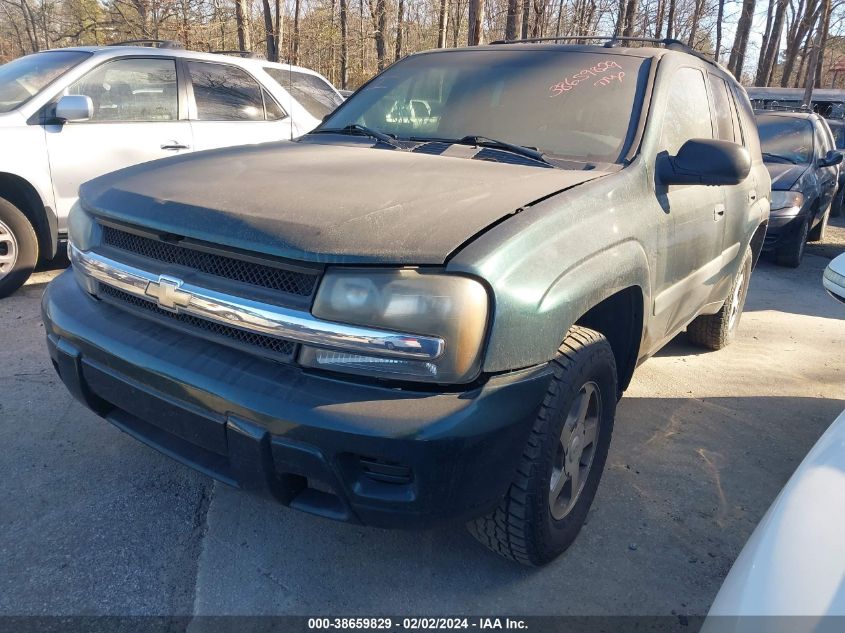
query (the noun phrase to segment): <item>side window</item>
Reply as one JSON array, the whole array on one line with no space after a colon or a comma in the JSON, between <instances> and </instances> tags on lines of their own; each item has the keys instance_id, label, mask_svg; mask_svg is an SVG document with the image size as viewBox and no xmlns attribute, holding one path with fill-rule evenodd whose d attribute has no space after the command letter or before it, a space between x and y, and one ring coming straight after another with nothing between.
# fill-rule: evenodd
<instances>
[{"instance_id":1,"label":"side window","mask_svg":"<svg viewBox=\"0 0 845 633\"><path fill-rule=\"evenodd\" d=\"M679 68L672 77L669 97L663 120L663 125L660 147L674 156L686 141L693 138L713 139L713 132L706 88L702 72L694 68Z\"/></svg>"},{"instance_id":2,"label":"side window","mask_svg":"<svg viewBox=\"0 0 845 633\"><path fill-rule=\"evenodd\" d=\"M724 80L712 74L707 73L713 99L713 104L716 123L717 138L720 140L735 142L737 137L735 133L734 121L736 115L732 111L727 86Z\"/></svg>"},{"instance_id":3,"label":"side window","mask_svg":"<svg viewBox=\"0 0 845 633\"><path fill-rule=\"evenodd\" d=\"M249 74L237 67L222 64L188 61L188 66L197 108L198 119L202 121L258 121L265 120L264 97L262 88Z\"/></svg>"},{"instance_id":4,"label":"side window","mask_svg":"<svg viewBox=\"0 0 845 633\"><path fill-rule=\"evenodd\" d=\"M291 96L305 108L314 118L321 119L330 113L342 102L342 98L323 80L319 77L314 75L272 67L265 67L264 70L277 82L290 92Z\"/></svg>"},{"instance_id":5,"label":"side window","mask_svg":"<svg viewBox=\"0 0 845 633\"><path fill-rule=\"evenodd\" d=\"M133 58L113 61L103 64L69 87L66 94L89 96L93 104L92 122L142 122L173 121L178 119L178 98L175 60L163 58Z\"/></svg>"}]
</instances>

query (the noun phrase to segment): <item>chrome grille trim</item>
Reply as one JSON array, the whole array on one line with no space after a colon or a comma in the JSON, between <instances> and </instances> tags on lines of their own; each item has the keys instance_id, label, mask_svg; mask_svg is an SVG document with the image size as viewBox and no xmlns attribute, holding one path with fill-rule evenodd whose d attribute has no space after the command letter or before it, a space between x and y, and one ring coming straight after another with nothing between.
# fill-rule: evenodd
<instances>
[{"instance_id":1,"label":"chrome grille trim","mask_svg":"<svg viewBox=\"0 0 845 633\"><path fill-rule=\"evenodd\" d=\"M239 259L225 254L208 252L179 243L173 243L162 241L120 229L101 222L102 230L102 244L106 246L165 264L182 266L209 275L273 290L298 297L308 298L312 296L319 280L319 272L303 272Z\"/></svg>"},{"instance_id":2,"label":"chrome grille trim","mask_svg":"<svg viewBox=\"0 0 845 633\"><path fill-rule=\"evenodd\" d=\"M324 348L353 351L365 355L422 360L434 360L444 353L445 341L438 337L407 334L320 320L305 312L240 297L185 283L173 278L157 275L90 251L82 251L71 245L69 249L73 266L78 272L99 282L150 302L165 310L186 314L243 330Z\"/></svg>"}]
</instances>

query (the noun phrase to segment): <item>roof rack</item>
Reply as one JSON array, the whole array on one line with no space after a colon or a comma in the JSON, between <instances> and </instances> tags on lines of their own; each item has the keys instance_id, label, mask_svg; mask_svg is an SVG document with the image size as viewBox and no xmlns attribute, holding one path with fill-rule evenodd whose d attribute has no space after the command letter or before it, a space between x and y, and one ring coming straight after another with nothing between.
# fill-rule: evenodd
<instances>
[{"instance_id":1,"label":"roof rack","mask_svg":"<svg viewBox=\"0 0 845 633\"><path fill-rule=\"evenodd\" d=\"M692 55L707 62L718 65L714 59L676 39L670 38L655 38L620 36L614 35L612 36L573 36L543 37L509 40L498 40L490 43L494 45L521 43L533 43L571 41L588 41L605 40L602 46L606 48L613 48L618 46L623 42L638 42L662 45L671 50L679 50Z\"/></svg>"},{"instance_id":2,"label":"roof rack","mask_svg":"<svg viewBox=\"0 0 845 633\"><path fill-rule=\"evenodd\" d=\"M236 56L253 59L263 59L262 55L258 53L250 51L232 50L214 50L209 52L213 54Z\"/></svg>"},{"instance_id":3,"label":"roof rack","mask_svg":"<svg viewBox=\"0 0 845 633\"><path fill-rule=\"evenodd\" d=\"M133 39L135 40L130 40L112 43L107 46L145 46L166 49L184 49L184 46L181 42L173 40L147 39Z\"/></svg>"}]
</instances>

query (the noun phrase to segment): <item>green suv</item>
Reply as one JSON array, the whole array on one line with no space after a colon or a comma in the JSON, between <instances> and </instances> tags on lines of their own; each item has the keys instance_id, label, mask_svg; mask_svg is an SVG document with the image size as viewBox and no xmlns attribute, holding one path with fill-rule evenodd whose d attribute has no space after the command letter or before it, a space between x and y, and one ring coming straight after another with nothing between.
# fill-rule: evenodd
<instances>
[{"instance_id":1,"label":"green suv","mask_svg":"<svg viewBox=\"0 0 845 633\"><path fill-rule=\"evenodd\" d=\"M63 382L86 406L143 442L232 486L265 491L290 507L331 518L381 527L416 527L461 518L480 541L504 557L535 566L552 560L571 544L586 517L605 464L618 401L636 366L684 329L694 342L718 350L736 334L754 261L762 248L769 211L770 183L747 96L726 70L672 41L653 47L623 47L615 39L606 45L512 43L412 55L379 74L298 142L230 148L180 156L124 169L84 184L69 221L73 269L51 282L42 301L49 351Z\"/></svg>"}]
</instances>

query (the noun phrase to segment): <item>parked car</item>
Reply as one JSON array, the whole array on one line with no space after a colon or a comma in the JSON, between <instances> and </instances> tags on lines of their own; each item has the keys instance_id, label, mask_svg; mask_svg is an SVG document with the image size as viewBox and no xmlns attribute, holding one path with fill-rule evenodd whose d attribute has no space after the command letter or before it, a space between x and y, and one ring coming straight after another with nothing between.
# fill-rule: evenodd
<instances>
[{"instance_id":1,"label":"parked car","mask_svg":"<svg viewBox=\"0 0 845 633\"><path fill-rule=\"evenodd\" d=\"M836 150L830 129L822 117L811 113L780 113L760 114L756 117L764 161L771 175L772 185L771 216L765 241L765 250L773 252L778 264L791 267L798 267L803 257L806 242L823 240L832 201L837 188L843 154Z\"/></svg>"},{"instance_id":2,"label":"parked car","mask_svg":"<svg viewBox=\"0 0 845 633\"><path fill-rule=\"evenodd\" d=\"M783 631L808 632L840 631L845 609L845 584L842 579L845 568L845 542L842 538L842 527L845 522L845 411L832 424L804 459L771 506L745 545L718 593L702 629L703 633Z\"/></svg>"},{"instance_id":3,"label":"parked car","mask_svg":"<svg viewBox=\"0 0 845 633\"><path fill-rule=\"evenodd\" d=\"M747 93L755 111L767 110L774 111L798 111L802 109L814 112L827 119L843 119L845 115L845 90L839 89L813 89L809 105L804 103L805 88L758 87L747 87Z\"/></svg>"},{"instance_id":4,"label":"parked car","mask_svg":"<svg viewBox=\"0 0 845 633\"><path fill-rule=\"evenodd\" d=\"M536 566L554 559L574 541L597 491L613 428L616 406L637 365L686 328L690 340L714 350L727 345L736 335L754 262L762 247L768 218L770 186L748 98L728 71L682 46L640 48L519 43L426 52L401 59L356 92L319 127L295 142L225 149L130 167L85 184L70 219L72 269L51 282L42 302L49 352L64 384L87 406L136 438L231 485L269 491L283 504L325 517L383 527L417 527L448 519L465 519L479 541L506 558Z\"/></svg>"},{"instance_id":5,"label":"parked car","mask_svg":"<svg viewBox=\"0 0 845 633\"><path fill-rule=\"evenodd\" d=\"M112 170L166 156L219 147L293 138L315 127L327 111L322 104L342 99L319 74L251 58L239 58L181 50L169 43L149 42L160 46L114 46L71 48L41 52L14 60L0 67L0 183L0 298L11 293L24 283L39 260L54 257L67 233L66 219L82 182Z\"/></svg>"},{"instance_id":6,"label":"parked car","mask_svg":"<svg viewBox=\"0 0 845 633\"><path fill-rule=\"evenodd\" d=\"M839 300L845 302L845 253L833 259L826 268L823 274L823 285L830 295Z\"/></svg>"}]
</instances>

